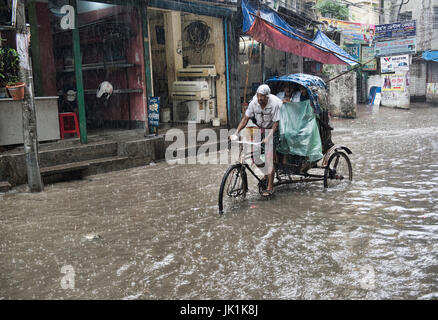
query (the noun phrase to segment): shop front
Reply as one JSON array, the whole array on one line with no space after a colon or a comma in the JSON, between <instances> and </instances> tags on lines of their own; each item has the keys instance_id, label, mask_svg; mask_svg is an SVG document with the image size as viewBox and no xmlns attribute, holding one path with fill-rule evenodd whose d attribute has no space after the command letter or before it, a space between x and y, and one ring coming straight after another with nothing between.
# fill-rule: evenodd
<instances>
[{"instance_id":1,"label":"shop front","mask_svg":"<svg viewBox=\"0 0 438 320\"><path fill-rule=\"evenodd\" d=\"M148 101L152 96L159 99L160 126L167 127L192 122L210 124L217 123L226 124L228 119L229 97L225 36L226 26L224 22L230 10L200 3L165 1L122 1L114 0L98 1L36 0L29 3L28 9L32 38L32 56L36 97L58 97L58 113L75 113L80 124L82 142L87 143L87 134L125 130L142 130L146 135L150 133L148 122Z\"/></svg>"},{"instance_id":2,"label":"shop front","mask_svg":"<svg viewBox=\"0 0 438 320\"><path fill-rule=\"evenodd\" d=\"M172 126L189 123L206 124L227 124L228 115L227 68L225 29L224 20L232 12L224 8L198 3L163 1L150 1L147 15L150 43L152 76L153 80L153 92L154 96L160 97L160 118L163 125Z\"/></svg>"},{"instance_id":3,"label":"shop front","mask_svg":"<svg viewBox=\"0 0 438 320\"><path fill-rule=\"evenodd\" d=\"M57 0L41 1L37 0L31 3L28 8L32 39L32 56L34 67L35 96L59 96L58 113L75 113L81 122L81 131L128 129L145 128L146 110L146 91L145 66L140 8L136 3L125 2L125 5L121 5L87 1L78 1L71 5L68 0ZM86 132L81 132L81 136L86 136Z\"/></svg>"}]
</instances>

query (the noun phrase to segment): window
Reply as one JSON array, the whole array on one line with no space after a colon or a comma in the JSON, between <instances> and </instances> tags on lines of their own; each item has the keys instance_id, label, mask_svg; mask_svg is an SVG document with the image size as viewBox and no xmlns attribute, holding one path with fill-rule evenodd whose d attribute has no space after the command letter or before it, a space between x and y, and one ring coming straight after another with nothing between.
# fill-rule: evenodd
<instances>
[{"instance_id":1,"label":"window","mask_svg":"<svg viewBox=\"0 0 438 320\"><path fill-rule=\"evenodd\" d=\"M438 7L434 7L433 10L434 8L433 23L433 29L438 29Z\"/></svg>"},{"instance_id":2,"label":"window","mask_svg":"<svg viewBox=\"0 0 438 320\"><path fill-rule=\"evenodd\" d=\"M301 5L301 1L300 0L296 0L296 5L295 3L296 9L296 11L299 12L300 11L302 6Z\"/></svg>"},{"instance_id":3,"label":"window","mask_svg":"<svg viewBox=\"0 0 438 320\"><path fill-rule=\"evenodd\" d=\"M408 21L412 20L412 11L405 11L407 12L400 13L398 21L399 19L400 23L402 21Z\"/></svg>"},{"instance_id":4,"label":"window","mask_svg":"<svg viewBox=\"0 0 438 320\"><path fill-rule=\"evenodd\" d=\"M0 25L2 25L6 26L6 25L10 26L12 22L13 17L12 16L12 4L11 0L0 0Z\"/></svg>"}]
</instances>

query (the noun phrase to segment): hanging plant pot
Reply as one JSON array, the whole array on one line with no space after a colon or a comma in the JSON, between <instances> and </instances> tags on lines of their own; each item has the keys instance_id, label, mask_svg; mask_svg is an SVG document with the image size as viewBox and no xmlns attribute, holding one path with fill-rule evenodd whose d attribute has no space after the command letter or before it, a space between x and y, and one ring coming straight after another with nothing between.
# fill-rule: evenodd
<instances>
[{"instance_id":1,"label":"hanging plant pot","mask_svg":"<svg viewBox=\"0 0 438 320\"><path fill-rule=\"evenodd\" d=\"M6 87L8 90L13 100L23 100L24 98L24 93L25 83L17 83L13 85L7 85Z\"/></svg>"}]
</instances>

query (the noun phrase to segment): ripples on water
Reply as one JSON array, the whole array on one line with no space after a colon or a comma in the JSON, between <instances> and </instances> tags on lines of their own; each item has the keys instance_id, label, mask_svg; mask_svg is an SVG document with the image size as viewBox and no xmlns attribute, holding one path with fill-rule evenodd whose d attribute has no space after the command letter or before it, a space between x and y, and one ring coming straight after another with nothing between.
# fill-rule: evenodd
<instances>
[{"instance_id":1,"label":"ripples on water","mask_svg":"<svg viewBox=\"0 0 438 320\"><path fill-rule=\"evenodd\" d=\"M170 166L164 163L91 177L86 180L46 186L45 193L35 194L14 192L1 196L0 298L91 299L423 299L438 298L438 250L437 246L438 218L438 115L437 108L421 108L408 111L382 109L375 115L363 108L359 120L333 120L335 142L352 148L353 181L350 185L324 191L322 183L281 187L271 201L260 200L255 181L250 182L251 191L247 199L223 216L218 216L217 201L219 184L227 166L202 166L198 165ZM61 267L72 265L75 272L75 290L66 290L61 288ZM97 238L85 236L97 233Z\"/></svg>"}]
</instances>

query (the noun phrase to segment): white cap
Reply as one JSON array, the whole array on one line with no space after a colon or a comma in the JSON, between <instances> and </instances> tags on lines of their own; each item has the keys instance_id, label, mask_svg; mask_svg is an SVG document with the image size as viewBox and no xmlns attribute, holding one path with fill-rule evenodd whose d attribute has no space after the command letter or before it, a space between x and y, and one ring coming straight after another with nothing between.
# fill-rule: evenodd
<instances>
[{"instance_id":1,"label":"white cap","mask_svg":"<svg viewBox=\"0 0 438 320\"><path fill-rule=\"evenodd\" d=\"M271 90L269 86L265 84L263 84L259 86L257 90L257 94L268 95L271 93Z\"/></svg>"}]
</instances>

